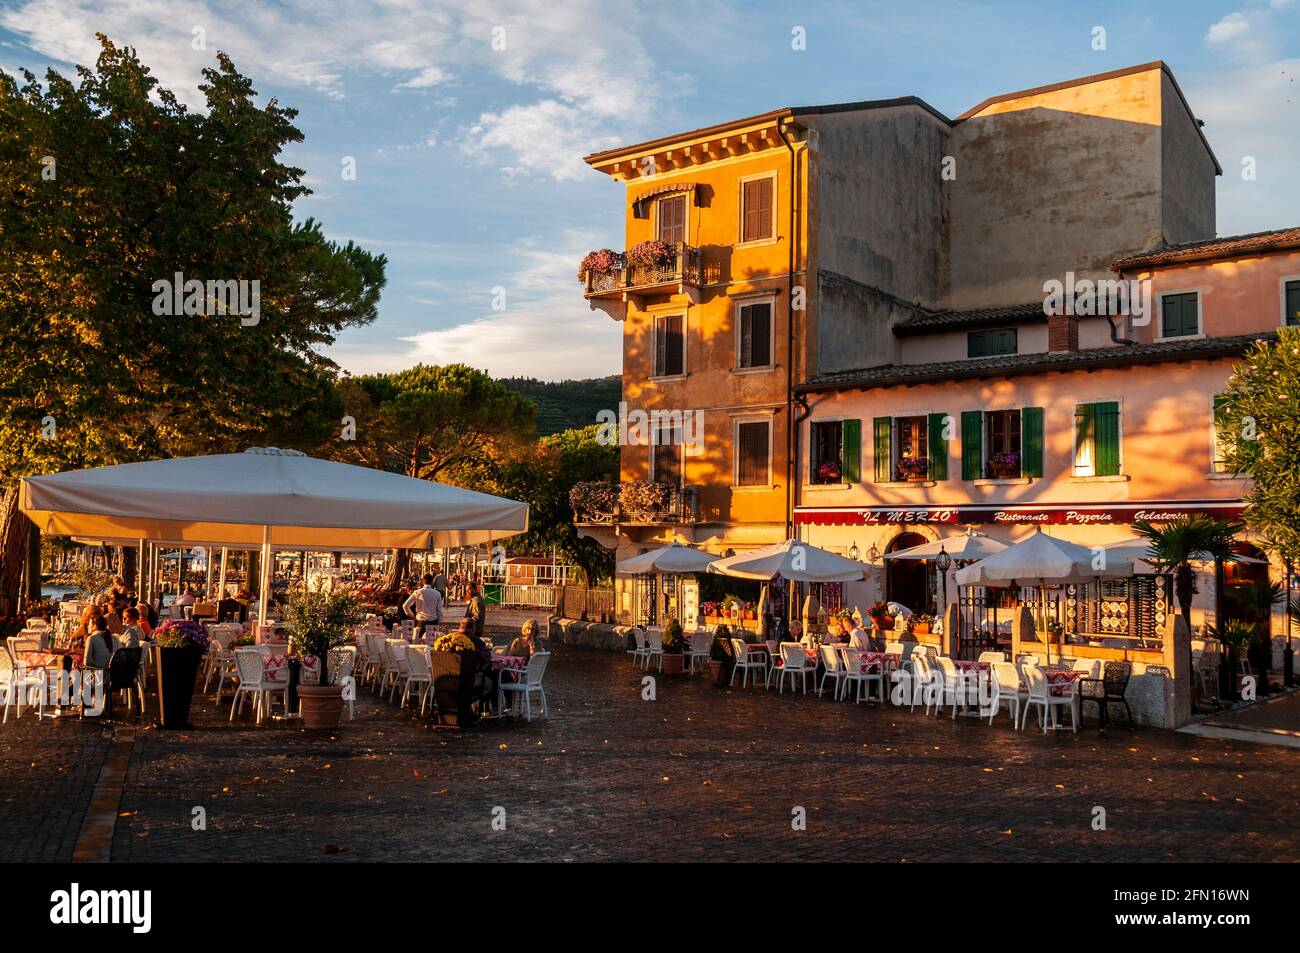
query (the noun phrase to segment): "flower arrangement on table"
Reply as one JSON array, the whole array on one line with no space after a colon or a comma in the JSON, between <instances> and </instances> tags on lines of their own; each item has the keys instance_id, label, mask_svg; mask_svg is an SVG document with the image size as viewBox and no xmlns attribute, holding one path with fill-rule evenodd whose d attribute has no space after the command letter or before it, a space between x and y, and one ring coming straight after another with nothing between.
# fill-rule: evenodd
<instances>
[{"instance_id":1,"label":"flower arrangement on table","mask_svg":"<svg viewBox=\"0 0 1300 953\"><path fill-rule=\"evenodd\" d=\"M474 651L475 647L471 639L463 633L457 632L451 632L439 636L434 642L432 648L434 652L449 652Z\"/></svg>"},{"instance_id":2,"label":"flower arrangement on table","mask_svg":"<svg viewBox=\"0 0 1300 953\"><path fill-rule=\"evenodd\" d=\"M201 650L207 650L209 639L207 631L201 623L190 619L170 619L162 622L154 630L154 641L159 648L180 648L195 647Z\"/></svg>"},{"instance_id":3,"label":"flower arrangement on table","mask_svg":"<svg viewBox=\"0 0 1300 953\"><path fill-rule=\"evenodd\" d=\"M628 250L626 254L626 259L629 266L638 268L655 269L667 267L674 262L676 255L675 249L666 242L658 239L651 239L637 244Z\"/></svg>"},{"instance_id":4,"label":"flower arrangement on table","mask_svg":"<svg viewBox=\"0 0 1300 953\"><path fill-rule=\"evenodd\" d=\"M607 248L589 251L581 261L578 272L578 281L583 282L588 274L599 276L612 275L622 267L621 256L616 252Z\"/></svg>"},{"instance_id":5,"label":"flower arrangement on table","mask_svg":"<svg viewBox=\"0 0 1300 953\"><path fill-rule=\"evenodd\" d=\"M247 647L256 644L255 637L249 634L239 636L231 642L231 648Z\"/></svg>"},{"instance_id":6,"label":"flower arrangement on table","mask_svg":"<svg viewBox=\"0 0 1300 953\"><path fill-rule=\"evenodd\" d=\"M828 460L819 465L816 472L819 482L824 483L838 483L842 478L842 469L839 460Z\"/></svg>"}]
</instances>

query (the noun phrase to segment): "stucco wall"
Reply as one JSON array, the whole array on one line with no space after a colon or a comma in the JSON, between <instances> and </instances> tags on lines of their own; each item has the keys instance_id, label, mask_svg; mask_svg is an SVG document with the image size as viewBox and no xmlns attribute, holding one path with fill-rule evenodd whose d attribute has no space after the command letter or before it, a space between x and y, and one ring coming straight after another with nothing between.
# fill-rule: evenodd
<instances>
[{"instance_id":1,"label":"stucco wall","mask_svg":"<svg viewBox=\"0 0 1300 953\"><path fill-rule=\"evenodd\" d=\"M1215 165L1202 143L1196 127L1171 79L1162 73L1161 185L1162 207L1162 225L1165 243L1180 243L1214 238L1216 220Z\"/></svg>"}]
</instances>

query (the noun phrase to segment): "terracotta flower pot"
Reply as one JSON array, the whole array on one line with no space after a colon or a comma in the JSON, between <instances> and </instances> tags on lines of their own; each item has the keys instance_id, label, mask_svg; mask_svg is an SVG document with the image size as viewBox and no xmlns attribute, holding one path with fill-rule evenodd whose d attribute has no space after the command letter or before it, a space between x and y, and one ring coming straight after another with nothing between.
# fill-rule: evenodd
<instances>
[{"instance_id":1,"label":"terracotta flower pot","mask_svg":"<svg viewBox=\"0 0 1300 953\"><path fill-rule=\"evenodd\" d=\"M914 634L930 634L931 630L930 623L914 623Z\"/></svg>"},{"instance_id":2,"label":"terracotta flower pot","mask_svg":"<svg viewBox=\"0 0 1300 953\"><path fill-rule=\"evenodd\" d=\"M677 675L683 672L683 653L669 653L665 652L662 656L662 672L666 675Z\"/></svg>"},{"instance_id":3,"label":"terracotta flower pot","mask_svg":"<svg viewBox=\"0 0 1300 953\"><path fill-rule=\"evenodd\" d=\"M342 685L314 685L298 684L297 689L302 715L303 726L310 729L337 728L340 724L344 706L342 695Z\"/></svg>"},{"instance_id":4,"label":"terracotta flower pot","mask_svg":"<svg viewBox=\"0 0 1300 953\"><path fill-rule=\"evenodd\" d=\"M723 661L711 659L708 662L712 678L712 683L715 687L719 687L724 684L723 675L723 669L724 665Z\"/></svg>"}]
</instances>

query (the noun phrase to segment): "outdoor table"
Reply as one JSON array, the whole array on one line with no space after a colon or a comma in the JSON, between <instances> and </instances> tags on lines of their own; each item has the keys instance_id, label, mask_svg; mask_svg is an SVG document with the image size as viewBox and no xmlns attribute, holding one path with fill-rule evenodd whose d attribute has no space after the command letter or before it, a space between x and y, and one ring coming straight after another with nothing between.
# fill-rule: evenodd
<instances>
[{"instance_id":1,"label":"outdoor table","mask_svg":"<svg viewBox=\"0 0 1300 953\"><path fill-rule=\"evenodd\" d=\"M953 660L954 666L965 676L974 674L977 694L977 698L983 701L984 695L980 689L981 678L988 678L991 671L991 663L986 661L970 660ZM989 714L977 706L974 714L979 717ZM968 715L973 713L966 711Z\"/></svg>"},{"instance_id":2,"label":"outdoor table","mask_svg":"<svg viewBox=\"0 0 1300 953\"><path fill-rule=\"evenodd\" d=\"M1076 726L1081 717L1081 693L1082 681L1088 675L1087 671L1067 669L1043 669L1043 673L1048 686L1048 690L1052 695L1063 696L1068 692L1072 694L1072 707ZM1103 712L1102 718L1103 728L1105 716Z\"/></svg>"}]
</instances>

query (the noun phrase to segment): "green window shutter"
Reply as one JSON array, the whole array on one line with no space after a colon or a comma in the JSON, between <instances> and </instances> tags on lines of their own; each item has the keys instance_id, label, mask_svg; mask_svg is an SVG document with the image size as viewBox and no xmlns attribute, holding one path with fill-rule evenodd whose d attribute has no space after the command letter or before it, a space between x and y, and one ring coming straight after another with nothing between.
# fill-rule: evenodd
<instances>
[{"instance_id":1,"label":"green window shutter","mask_svg":"<svg viewBox=\"0 0 1300 953\"><path fill-rule=\"evenodd\" d=\"M948 476L948 447L944 434L946 415L938 413L928 415L928 434L929 476L931 480L946 480Z\"/></svg>"},{"instance_id":2,"label":"green window shutter","mask_svg":"<svg viewBox=\"0 0 1300 953\"><path fill-rule=\"evenodd\" d=\"M1022 474L1027 477L1043 477L1043 407L1027 407L1022 409Z\"/></svg>"},{"instance_id":3,"label":"green window shutter","mask_svg":"<svg viewBox=\"0 0 1300 953\"><path fill-rule=\"evenodd\" d=\"M859 483L861 478L860 467L861 448L860 425L860 419L847 419L842 422L842 478L845 483L854 484Z\"/></svg>"},{"instance_id":4,"label":"green window shutter","mask_svg":"<svg viewBox=\"0 0 1300 953\"><path fill-rule=\"evenodd\" d=\"M891 478L892 462L892 448L891 444L892 428L892 419L888 417L874 418L873 428L874 482L889 482Z\"/></svg>"},{"instance_id":5,"label":"green window shutter","mask_svg":"<svg viewBox=\"0 0 1300 953\"><path fill-rule=\"evenodd\" d=\"M961 414L961 432L962 480L979 480L983 474L982 445L982 411L968 411Z\"/></svg>"},{"instance_id":6,"label":"green window shutter","mask_svg":"<svg viewBox=\"0 0 1300 953\"><path fill-rule=\"evenodd\" d=\"M1103 402L1095 405L1096 430L1096 476L1114 476L1120 473L1120 414L1118 402Z\"/></svg>"}]
</instances>

